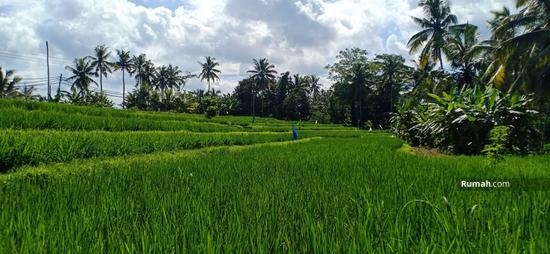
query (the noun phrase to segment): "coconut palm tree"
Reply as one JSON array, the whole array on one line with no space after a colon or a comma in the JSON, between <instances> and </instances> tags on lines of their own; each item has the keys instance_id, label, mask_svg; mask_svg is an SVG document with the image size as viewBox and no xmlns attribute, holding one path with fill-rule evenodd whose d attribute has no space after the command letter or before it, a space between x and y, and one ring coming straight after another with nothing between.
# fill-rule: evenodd
<instances>
[{"instance_id":1,"label":"coconut palm tree","mask_svg":"<svg viewBox=\"0 0 550 254\"><path fill-rule=\"evenodd\" d=\"M131 76L133 75L134 71L134 67L132 59L130 56L130 52L128 51L121 50L117 50L118 61L115 64L115 70L121 70L122 72L123 95L123 97L122 104L124 108L125 102L125 72L126 72Z\"/></svg>"},{"instance_id":2,"label":"coconut palm tree","mask_svg":"<svg viewBox=\"0 0 550 254\"><path fill-rule=\"evenodd\" d=\"M2 67L0 67L0 98L12 97L13 96L17 94L16 87L15 87L22 79L22 78L18 76L14 76L15 74L15 70L9 70L5 72L2 69Z\"/></svg>"},{"instance_id":3,"label":"coconut palm tree","mask_svg":"<svg viewBox=\"0 0 550 254\"><path fill-rule=\"evenodd\" d=\"M411 68L405 65L405 60L402 56L398 55L392 55L384 54L382 55L377 55L375 58L375 63L379 66L382 89L387 88L389 91L390 99L389 112L393 112L394 100L396 90L398 91L403 88L404 83L407 81L408 77L411 72Z\"/></svg>"},{"instance_id":4,"label":"coconut palm tree","mask_svg":"<svg viewBox=\"0 0 550 254\"><path fill-rule=\"evenodd\" d=\"M216 80L220 81L218 74L222 73L221 72L220 70L215 68L220 65L219 64L216 60L216 59L209 56L207 56L204 63L199 62L200 66L201 64L202 70L198 77L200 78L201 82L206 79L206 80L208 84L207 92L210 92L210 84L216 81Z\"/></svg>"},{"instance_id":5,"label":"coconut palm tree","mask_svg":"<svg viewBox=\"0 0 550 254\"><path fill-rule=\"evenodd\" d=\"M141 54L138 56L134 56L132 59L133 66L135 75L136 83L137 86L141 85L142 81L145 72L146 66L149 62L145 54Z\"/></svg>"},{"instance_id":6,"label":"coconut palm tree","mask_svg":"<svg viewBox=\"0 0 550 254\"><path fill-rule=\"evenodd\" d=\"M482 52L478 50L474 50L474 48L478 43L478 39L479 35L477 26L469 24L463 24L450 27L450 35L448 39L448 44L445 50L447 55L451 61L451 67L458 71L454 74L456 81L461 88L468 84L473 85L473 83L477 77L478 72L482 59Z\"/></svg>"},{"instance_id":7,"label":"coconut palm tree","mask_svg":"<svg viewBox=\"0 0 550 254\"><path fill-rule=\"evenodd\" d=\"M158 72L158 70L152 62L151 60L147 60L144 65L142 70L140 79L141 85L146 84L150 86L153 86L157 78Z\"/></svg>"},{"instance_id":8,"label":"coconut palm tree","mask_svg":"<svg viewBox=\"0 0 550 254\"><path fill-rule=\"evenodd\" d=\"M108 48L104 45L98 45L94 50L96 55L92 56L87 56L92 60L92 64L95 68L95 75L100 78L100 91L103 91L102 86L102 81L103 77L107 77L108 74L112 73L112 71L115 66L115 64L111 62L109 62L109 58L111 53Z\"/></svg>"},{"instance_id":9,"label":"coconut palm tree","mask_svg":"<svg viewBox=\"0 0 550 254\"><path fill-rule=\"evenodd\" d=\"M494 31L495 34L501 34L512 31L523 31L521 33L509 38L499 45L496 55L497 58L504 59L494 75L497 79L504 72L512 72L516 73L514 80L509 89L510 91L515 90L521 90L527 92L535 92L539 101L546 95L550 93L550 66L550 1L544 0L517 0L517 8L521 10L516 14L511 15L507 18L502 20L501 24Z\"/></svg>"},{"instance_id":10,"label":"coconut palm tree","mask_svg":"<svg viewBox=\"0 0 550 254\"><path fill-rule=\"evenodd\" d=\"M294 75L293 76L293 81L290 83L293 85L292 89L304 88L304 87L308 85L306 81L303 77L300 76L300 74L296 74Z\"/></svg>"},{"instance_id":11,"label":"coconut palm tree","mask_svg":"<svg viewBox=\"0 0 550 254\"><path fill-rule=\"evenodd\" d=\"M480 59L482 67L485 71L482 76L483 80L496 86L505 92L510 88L513 81L514 72L507 69L506 57L498 56L499 50L501 48L505 41L516 36L517 34L517 28L513 27L509 27L508 29L498 29L504 24L509 22L512 15L508 8L505 7L501 10L492 12L493 18L487 22L488 26L492 33L490 39L482 41L475 45L469 50L469 54L480 55L482 59Z\"/></svg>"},{"instance_id":12,"label":"coconut palm tree","mask_svg":"<svg viewBox=\"0 0 550 254\"><path fill-rule=\"evenodd\" d=\"M66 66L66 70L70 71L72 75L66 80L72 81L71 88L78 89L78 93L81 97L85 97L89 89L89 85L93 84L97 85L97 82L91 78L95 75L94 65L90 61L85 58L74 59L74 67Z\"/></svg>"},{"instance_id":13,"label":"coconut palm tree","mask_svg":"<svg viewBox=\"0 0 550 254\"><path fill-rule=\"evenodd\" d=\"M420 58L430 56L433 62L439 60L441 69L443 69L443 64L442 55L445 44L449 26L457 23L457 17L451 13L450 4L445 0L425 0L419 3L419 5L423 10L426 16L426 18L413 17L413 21L423 29L423 30L412 36L408 42L408 46L411 54L417 53L422 47Z\"/></svg>"},{"instance_id":14,"label":"coconut palm tree","mask_svg":"<svg viewBox=\"0 0 550 254\"><path fill-rule=\"evenodd\" d=\"M313 97L313 101L317 99L320 92L321 85L319 84L320 78L315 75L311 75L309 76L310 86L309 90Z\"/></svg>"},{"instance_id":15,"label":"coconut palm tree","mask_svg":"<svg viewBox=\"0 0 550 254\"><path fill-rule=\"evenodd\" d=\"M157 90L163 91L166 89L175 89L178 91L180 91L186 83L187 79L188 79L194 76L189 74L185 75L184 76L178 66L174 66L170 64L171 65L158 67L156 70L156 75L154 81L154 85Z\"/></svg>"},{"instance_id":16,"label":"coconut palm tree","mask_svg":"<svg viewBox=\"0 0 550 254\"><path fill-rule=\"evenodd\" d=\"M153 84L154 88L157 90L163 91L168 88L171 88L169 82L168 83L169 76L170 74L167 66L164 65L156 68L156 75Z\"/></svg>"},{"instance_id":17,"label":"coconut palm tree","mask_svg":"<svg viewBox=\"0 0 550 254\"><path fill-rule=\"evenodd\" d=\"M263 90L268 87L270 82L274 80L277 73L274 69L276 67L272 64L270 64L266 58L264 58L259 60L253 59L253 69L247 72L251 74L251 78L255 81L255 87L252 88L252 109L253 116L252 123L256 122L255 121L255 93Z\"/></svg>"},{"instance_id":18,"label":"coconut palm tree","mask_svg":"<svg viewBox=\"0 0 550 254\"><path fill-rule=\"evenodd\" d=\"M189 73L185 74L184 75L182 70L180 70L178 66L174 66L170 64L168 67L168 83L170 87L176 89L177 91L181 91L187 82L188 79L195 77L195 75Z\"/></svg>"}]
</instances>

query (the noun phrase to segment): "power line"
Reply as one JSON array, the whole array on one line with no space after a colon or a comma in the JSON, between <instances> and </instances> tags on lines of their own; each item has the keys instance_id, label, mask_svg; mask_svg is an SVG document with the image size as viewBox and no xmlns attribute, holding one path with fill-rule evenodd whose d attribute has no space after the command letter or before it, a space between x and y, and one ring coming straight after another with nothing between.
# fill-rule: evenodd
<instances>
[{"instance_id":1,"label":"power line","mask_svg":"<svg viewBox=\"0 0 550 254\"><path fill-rule=\"evenodd\" d=\"M26 85L33 84L46 83L49 81L47 80L40 80L42 81L38 81L26 82L22 81L19 83L28 84ZM52 79L53 80L48 80L51 81L56 81Z\"/></svg>"},{"instance_id":2,"label":"power line","mask_svg":"<svg viewBox=\"0 0 550 254\"><path fill-rule=\"evenodd\" d=\"M39 83L35 84L26 84L13 86L19 88L27 86L27 87L30 86L34 87L39 86L47 86L47 83Z\"/></svg>"},{"instance_id":3,"label":"power line","mask_svg":"<svg viewBox=\"0 0 550 254\"><path fill-rule=\"evenodd\" d=\"M30 77L32 78L26 77L22 77L22 79L27 80L44 80L49 78L46 77Z\"/></svg>"},{"instance_id":4,"label":"power line","mask_svg":"<svg viewBox=\"0 0 550 254\"><path fill-rule=\"evenodd\" d=\"M8 57L0 55L0 61L2 58L6 58L13 61L18 61L27 63L44 64L44 62L47 60L43 59L30 59L14 57ZM63 63L59 62L54 62L52 63L56 66L65 66L66 64L66 62Z\"/></svg>"},{"instance_id":5,"label":"power line","mask_svg":"<svg viewBox=\"0 0 550 254\"><path fill-rule=\"evenodd\" d=\"M28 56L20 55L13 54L0 52L0 57L10 58L15 59L24 59L28 60L45 61L48 59L45 57ZM49 59L53 61L66 63L67 62L72 62L72 60L58 59Z\"/></svg>"},{"instance_id":6,"label":"power line","mask_svg":"<svg viewBox=\"0 0 550 254\"><path fill-rule=\"evenodd\" d=\"M27 82L25 81L30 82L38 81L47 80L51 80L54 78L48 78L50 79L46 78L34 79L29 79L22 77L20 77L22 82Z\"/></svg>"},{"instance_id":7,"label":"power line","mask_svg":"<svg viewBox=\"0 0 550 254\"><path fill-rule=\"evenodd\" d=\"M31 57L46 58L47 56L42 53L29 53L17 51L7 50L0 49L0 54L7 54L16 56ZM73 61L69 59L62 57L50 56L50 59L54 59L66 61Z\"/></svg>"}]
</instances>

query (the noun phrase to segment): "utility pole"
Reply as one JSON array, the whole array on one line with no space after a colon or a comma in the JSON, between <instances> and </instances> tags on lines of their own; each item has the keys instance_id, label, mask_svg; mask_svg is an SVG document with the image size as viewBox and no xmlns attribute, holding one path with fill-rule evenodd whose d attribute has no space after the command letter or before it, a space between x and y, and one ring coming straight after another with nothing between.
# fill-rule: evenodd
<instances>
[{"instance_id":1,"label":"utility pole","mask_svg":"<svg viewBox=\"0 0 550 254\"><path fill-rule=\"evenodd\" d=\"M47 80L48 88L48 100L50 101L52 99L51 94L50 74L49 61L49 48L48 41L46 41L46 45L47 63L47 74L48 82Z\"/></svg>"},{"instance_id":2,"label":"utility pole","mask_svg":"<svg viewBox=\"0 0 550 254\"><path fill-rule=\"evenodd\" d=\"M61 96L60 94L61 90L60 92L60 88L62 80L62 74L60 74L58 87L57 92L57 98L59 101Z\"/></svg>"}]
</instances>

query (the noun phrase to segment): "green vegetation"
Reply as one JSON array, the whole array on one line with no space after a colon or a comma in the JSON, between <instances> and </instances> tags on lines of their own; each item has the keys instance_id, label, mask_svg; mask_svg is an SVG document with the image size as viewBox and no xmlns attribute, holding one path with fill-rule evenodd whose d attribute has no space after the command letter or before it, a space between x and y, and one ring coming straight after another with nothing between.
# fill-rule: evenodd
<instances>
[{"instance_id":1,"label":"green vegetation","mask_svg":"<svg viewBox=\"0 0 550 254\"><path fill-rule=\"evenodd\" d=\"M511 145L510 138L510 127L506 126L497 126L491 130L489 137L490 143L486 145L482 152L486 154L494 162L496 162L503 159L503 155L512 153L513 150L518 148Z\"/></svg>"},{"instance_id":2,"label":"green vegetation","mask_svg":"<svg viewBox=\"0 0 550 254\"><path fill-rule=\"evenodd\" d=\"M86 158L104 156L116 156L141 153L146 153L184 149L193 149L210 146L231 145L241 145L257 143L291 140L292 136L287 133L200 133L178 132L100 132L96 131L82 132L50 131L13 131L5 130L0 133L0 172L22 165L36 165L40 163L55 162L64 162L79 158Z\"/></svg>"},{"instance_id":3,"label":"green vegetation","mask_svg":"<svg viewBox=\"0 0 550 254\"><path fill-rule=\"evenodd\" d=\"M495 126L510 126L510 145L517 148L511 151L525 154L541 150L540 143L542 135L537 129L536 120L539 113L531 108L532 99L528 96L521 96L517 94L505 94L489 86L484 89L477 88L467 88L460 91L455 89L449 94L445 93L441 96L429 94L433 101L421 101L417 105L411 100L398 109L398 113L394 116L393 121L397 133L412 145L438 148L443 151L466 154L479 154L489 142L489 133Z\"/></svg>"},{"instance_id":4,"label":"green vegetation","mask_svg":"<svg viewBox=\"0 0 550 254\"><path fill-rule=\"evenodd\" d=\"M516 12L506 8L494 11L487 22L490 32L490 38L480 38L480 24L461 23L463 18L454 14L450 2L446 0L419 0L418 7L424 11L421 17L411 17L420 30L409 39L408 46L415 61L408 63L403 56L392 54L370 55L367 49L347 48L338 52L335 62L326 65L330 87L324 90L319 76L277 71L277 67L266 58L253 59L247 77L239 81L233 92L224 94L211 87L213 83L221 81L223 63L208 55L200 64L201 70L199 74L187 73L173 65L156 65L144 54L134 55L123 49L116 50L117 60L112 61L110 48L99 44L90 56L75 59L74 63L65 69L70 72L68 79L60 81L60 85L71 86L63 92L59 86L56 98L49 101L104 107L113 107L109 97L122 97L122 108L150 111L189 113L180 115L168 114L158 116L172 120L191 117L193 121L212 122L249 127L256 122L256 116L284 120L330 123L371 130L394 129L398 135L415 146L419 145L459 154L479 154L489 142L489 131L499 125L511 125L511 142L517 147L514 151L522 154L543 152L545 144L549 142L550 91L549 86L550 44L549 5L538 0L516 1ZM0 97L46 100L32 94L34 87L21 87L22 78L15 76L13 70L0 75ZM103 79L118 70L122 71L122 92L102 90ZM141 130L228 131L213 126L207 130L196 127L145 127ZM186 83L194 77L207 82L206 90L185 91ZM522 98L522 121L512 120L517 114L510 106L517 98ZM135 79L135 88L126 96L125 74ZM502 107L490 97L487 102L478 98L496 95L507 102L508 106ZM104 130L127 130L126 127L110 127ZM116 112L134 118L137 114ZM281 131L276 129L263 128L259 131ZM463 139L461 133L471 133L470 137ZM508 118L502 123L494 119ZM414 117L407 113L417 111ZM271 119L267 122L271 125L276 121ZM225 118L230 115L242 117ZM99 85L99 92L93 89ZM491 112L501 109L505 112Z\"/></svg>"},{"instance_id":5,"label":"green vegetation","mask_svg":"<svg viewBox=\"0 0 550 254\"><path fill-rule=\"evenodd\" d=\"M24 252L36 250L74 252L151 252L169 250L176 252L352 252L424 252L444 249L448 252L543 252L547 249L550 229L547 214L550 210L549 192L527 191L464 191L457 187L458 179L473 177L549 177L546 166L549 156L524 158L508 157L506 163L499 164L494 168L486 168L483 157L426 158L395 151L404 143L386 134L373 134L357 139L323 138L294 143L277 143L238 148L225 147L108 159L97 159L22 169L18 172L0 178L0 224L5 225L0 232L0 249Z\"/></svg>"},{"instance_id":6,"label":"green vegetation","mask_svg":"<svg viewBox=\"0 0 550 254\"><path fill-rule=\"evenodd\" d=\"M59 82L70 87L70 91L60 91L47 103L33 101L33 87L20 89L21 78L0 68L0 248L0 253L22 252L71 253L77 252L104 253L233 253L546 253L550 248L550 161L549 126L550 6L547 1L517 0L517 14L505 8L488 21L492 38L481 41L476 24L461 24L446 0L422 0L419 5L425 16L412 18L421 30L407 43L412 53L420 53L415 67L408 66L403 56L383 54L371 57L367 50L356 48L343 49L327 67L331 87L323 91L319 76L277 72L268 59L254 60L249 75L228 95L210 87L221 78L220 63L207 56L198 77L207 82L207 90L184 91L185 82L197 76L170 64L157 66L143 54L132 56L129 51L117 50L118 60L111 62L109 47L97 45L93 56L75 59L68 79ZM113 91L103 90L103 79L114 71L122 70L122 110L111 108ZM458 186L461 181L508 181L514 188L468 189ZM125 74L135 78L135 89L126 96ZM382 130L391 128L398 137ZM290 130L296 127L298 141Z\"/></svg>"},{"instance_id":7,"label":"green vegetation","mask_svg":"<svg viewBox=\"0 0 550 254\"><path fill-rule=\"evenodd\" d=\"M171 131L184 130L202 132L243 131L243 127L236 125L226 125L215 123L205 123L189 120L163 120L157 121L148 119L147 116L141 117L125 117L93 116L67 113L37 110L33 111L27 111L20 109L0 109L0 115L3 119L0 123L0 128L25 129L51 129L74 130L92 130L123 131L130 130L134 131L141 130L154 130Z\"/></svg>"},{"instance_id":8,"label":"green vegetation","mask_svg":"<svg viewBox=\"0 0 550 254\"><path fill-rule=\"evenodd\" d=\"M0 134L0 171L10 170L0 176L0 251L89 252L154 252L168 249L177 252L404 252L408 251L421 252L444 248L449 252L497 251L541 252L550 246L543 245L550 236L546 214L550 211L549 192L525 189L500 191L469 191L458 188L458 180L474 178L501 179L534 179L550 177L547 167L549 156L516 157L505 155L496 163L488 165L484 157L422 156L389 133L374 133L333 125L298 123L300 140L292 141L291 123L262 117L253 125L245 125L249 117L219 117L209 120L203 115L145 112L7 100L0 100L4 128ZM41 117L50 116L47 130L36 130ZM193 127L195 131L168 131L166 126ZM135 131L146 127L127 129L130 122L138 126L151 126L151 131ZM112 125L125 131L103 131ZM71 121L88 127L73 127Z\"/></svg>"}]
</instances>

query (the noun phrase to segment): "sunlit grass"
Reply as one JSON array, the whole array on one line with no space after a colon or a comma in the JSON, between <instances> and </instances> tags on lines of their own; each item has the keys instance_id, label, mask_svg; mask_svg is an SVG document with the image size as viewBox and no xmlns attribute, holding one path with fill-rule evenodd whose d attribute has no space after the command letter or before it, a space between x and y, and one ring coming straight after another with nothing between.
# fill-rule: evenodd
<instances>
[{"instance_id":1,"label":"sunlit grass","mask_svg":"<svg viewBox=\"0 0 550 254\"><path fill-rule=\"evenodd\" d=\"M373 134L358 138L325 138L274 145L266 144L236 149L223 147L180 152L170 152L103 160L85 160L68 164L48 165L22 172L0 184L0 224L5 225L0 232L0 249L26 252L35 250L73 252L248 252L256 253L275 252L440 252L457 253L529 252L542 253L548 249L550 193L542 191L465 191L457 188L456 180L463 177L492 177L519 174L515 160L525 162L522 171L531 169L550 175L543 163L549 157L541 156L523 158L513 157L495 167L487 167L483 157L461 157L429 158L398 152L403 142L383 134ZM72 173L56 174L60 169Z\"/></svg>"}]
</instances>

